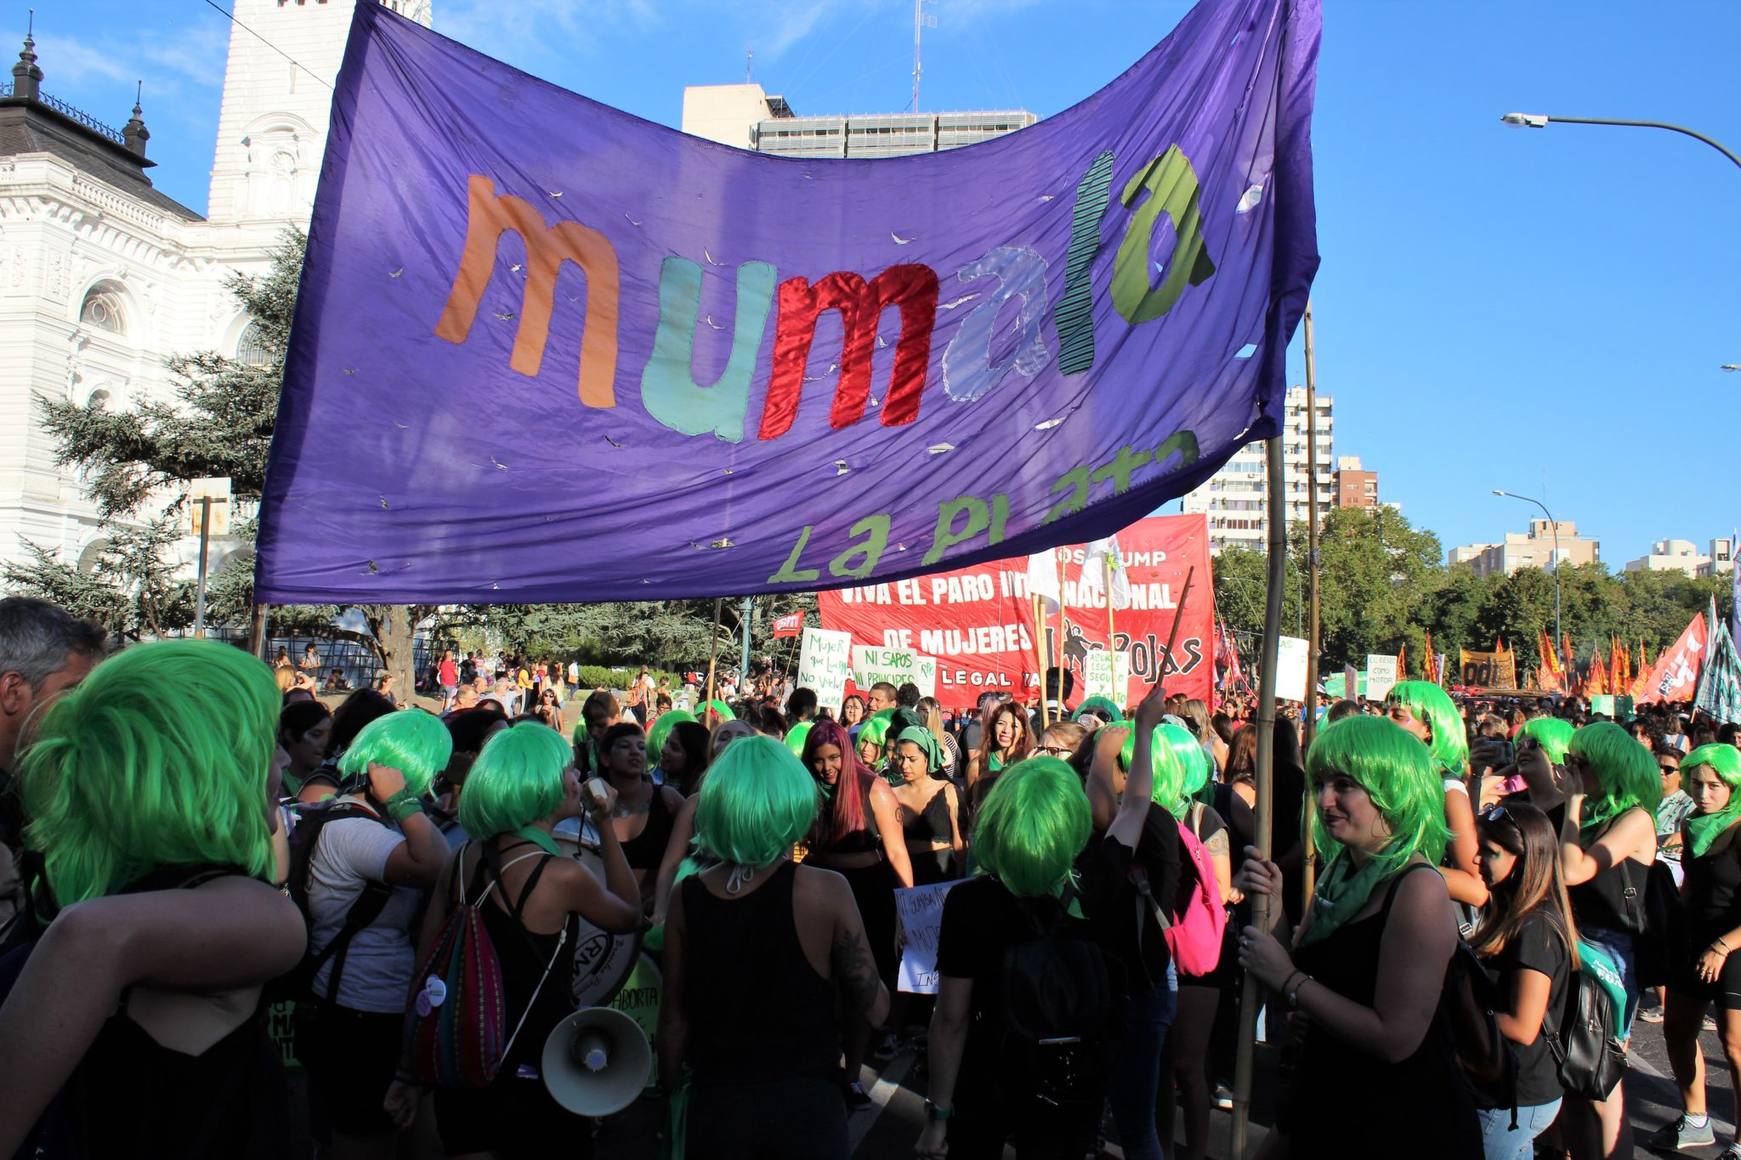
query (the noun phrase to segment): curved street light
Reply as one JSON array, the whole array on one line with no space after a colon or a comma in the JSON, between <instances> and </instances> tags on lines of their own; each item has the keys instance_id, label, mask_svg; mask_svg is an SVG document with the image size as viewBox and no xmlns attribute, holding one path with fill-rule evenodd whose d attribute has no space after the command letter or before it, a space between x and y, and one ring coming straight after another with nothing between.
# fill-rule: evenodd
<instances>
[{"instance_id":1,"label":"curved street light","mask_svg":"<svg viewBox=\"0 0 1741 1160\"><path fill-rule=\"evenodd\" d=\"M1676 124L1656 121L1556 116L1510 112L1500 117L1503 123L1514 126L1541 129L1552 123L1557 123L1650 128L1661 129L1686 135L1702 142L1717 150L1737 166L1741 168L1741 156L1714 139L1695 130Z\"/></svg>"},{"instance_id":2,"label":"curved street light","mask_svg":"<svg viewBox=\"0 0 1741 1160\"><path fill-rule=\"evenodd\" d=\"M1543 502L1537 499L1498 489L1492 489L1494 496L1513 498L1536 505L1541 508L1550 523L1552 529L1554 549L1555 613L1556 630L1554 646L1556 651L1563 647L1563 637L1561 629L1561 589L1560 572L1561 558L1557 522Z\"/></svg>"}]
</instances>

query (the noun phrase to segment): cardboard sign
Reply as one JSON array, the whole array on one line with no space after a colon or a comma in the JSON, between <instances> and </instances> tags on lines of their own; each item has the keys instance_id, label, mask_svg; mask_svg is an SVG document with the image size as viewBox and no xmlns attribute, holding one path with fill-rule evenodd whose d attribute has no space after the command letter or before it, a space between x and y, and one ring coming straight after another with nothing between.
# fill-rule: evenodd
<instances>
[{"instance_id":1,"label":"cardboard sign","mask_svg":"<svg viewBox=\"0 0 1741 1160\"><path fill-rule=\"evenodd\" d=\"M960 882L956 880L909 888L898 888L894 891L902 943L902 954L898 972L897 987L899 991L920 994L935 994L938 989L937 954L942 912L946 894Z\"/></svg>"},{"instance_id":2,"label":"cardboard sign","mask_svg":"<svg viewBox=\"0 0 1741 1160\"><path fill-rule=\"evenodd\" d=\"M1306 695L1306 677L1309 642L1302 638L1283 636L1279 638L1276 696L1281 699L1304 702Z\"/></svg>"},{"instance_id":3,"label":"cardboard sign","mask_svg":"<svg viewBox=\"0 0 1741 1160\"><path fill-rule=\"evenodd\" d=\"M189 481L187 503L188 535L200 535L203 512L210 511L208 535L216 537L229 535L229 511L231 495L231 481L229 477L201 477Z\"/></svg>"},{"instance_id":4,"label":"cardboard sign","mask_svg":"<svg viewBox=\"0 0 1741 1160\"><path fill-rule=\"evenodd\" d=\"M910 682L918 688L921 696L936 697L937 660L913 651L872 646L854 645L852 649L852 678L858 689L864 690L879 682L886 682L897 687Z\"/></svg>"},{"instance_id":5,"label":"cardboard sign","mask_svg":"<svg viewBox=\"0 0 1741 1160\"><path fill-rule=\"evenodd\" d=\"M1083 698L1097 696L1105 697L1123 709L1130 676L1130 661L1128 652L1094 649L1089 651L1084 660Z\"/></svg>"},{"instance_id":6,"label":"cardboard sign","mask_svg":"<svg viewBox=\"0 0 1741 1160\"><path fill-rule=\"evenodd\" d=\"M1398 657L1393 655L1367 654L1367 678L1365 695L1369 700L1382 701L1398 680Z\"/></svg>"},{"instance_id":7,"label":"cardboard sign","mask_svg":"<svg viewBox=\"0 0 1741 1160\"><path fill-rule=\"evenodd\" d=\"M816 694L820 706L838 710L845 698L845 686L852 673L852 637L850 633L805 626L802 631L796 687L812 689Z\"/></svg>"}]
</instances>

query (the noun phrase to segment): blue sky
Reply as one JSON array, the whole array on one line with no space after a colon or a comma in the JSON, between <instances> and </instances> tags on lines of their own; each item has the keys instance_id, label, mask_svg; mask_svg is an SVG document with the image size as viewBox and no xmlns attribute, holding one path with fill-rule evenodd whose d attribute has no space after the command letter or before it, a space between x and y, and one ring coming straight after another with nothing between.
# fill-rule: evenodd
<instances>
[{"instance_id":1,"label":"blue sky","mask_svg":"<svg viewBox=\"0 0 1741 1160\"><path fill-rule=\"evenodd\" d=\"M1686 123L1741 151L1741 5L1729 0L1511 0L1332 0L1327 6L1314 131L1321 268L1314 291L1319 389L1336 397L1336 450L1380 471L1381 495L1451 546L1523 529L1534 508L1489 495L1494 487L1545 498L1557 517L1602 540L1602 556L1615 569L1666 536L1702 542L1741 523L1736 447L1741 375L1718 370L1741 359L1741 170L1701 143L1660 131L1563 126L1537 131L1501 126L1506 110ZM650 119L677 124L683 85L743 81L746 50L754 49L754 78L803 113L892 111L911 97L913 5L900 0L434 0L436 29L559 84ZM154 181L169 195L204 210L229 24L204 0L62 0L38 4L37 38L47 91L116 126L128 117L135 79L143 77ZM1100 88L1169 31L1189 5L1178 0L933 0L937 26L925 30L924 109L1027 108L1048 116ZM0 5L0 30L23 33L24 4ZM1296 338L1292 378L1304 374Z\"/></svg>"}]
</instances>

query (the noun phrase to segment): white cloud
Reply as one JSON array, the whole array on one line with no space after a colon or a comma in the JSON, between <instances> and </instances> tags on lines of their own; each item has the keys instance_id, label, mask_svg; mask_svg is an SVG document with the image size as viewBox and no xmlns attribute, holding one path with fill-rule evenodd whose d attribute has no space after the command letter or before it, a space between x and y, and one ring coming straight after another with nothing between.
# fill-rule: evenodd
<instances>
[{"instance_id":1,"label":"white cloud","mask_svg":"<svg viewBox=\"0 0 1741 1160\"><path fill-rule=\"evenodd\" d=\"M39 65L45 72L45 88L52 90L57 80L79 86L92 81L129 81L138 79L138 66L130 66L111 52L72 37L45 35L37 38L36 50Z\"/></svg>"}]
</instances>

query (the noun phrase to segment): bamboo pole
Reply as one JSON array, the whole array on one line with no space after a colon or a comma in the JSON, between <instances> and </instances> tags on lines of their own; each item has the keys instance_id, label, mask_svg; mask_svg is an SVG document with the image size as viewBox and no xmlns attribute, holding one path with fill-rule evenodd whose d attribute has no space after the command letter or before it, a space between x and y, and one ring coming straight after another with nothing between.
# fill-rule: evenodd
<instances>
[{"instance_id":1,"label":"bamboo pole","mask_svg":"<svg viewBox=\"0 0 1741 1160\"><path fill-rule=\"evenodd\" d=\"M715 683L719 633L723 608L723 598L716 598L710 637L710 654L706 680L704 702L698 719L705 724L715 698Z\"/></svg>"},{"instance_id":2,"label":"bamboo pole","mask_svg":"<svg viewBox=\"0 0 1741 1160\"><path fill-rule=\"evenodd\" d=\"M1275 700L1286 547L1282 441L1278 434L1266 441L1266 464L1268 480L1268 575L1257 714L1255 842L1260 858L1268 860L1272 854ZM1255 1048L1258 984L1256 977L1248 972L1242 983L1235 1076L1234 1106L1231 1127L1230 1156L1238 1160L1246 1154ZM1268 927L1270 903L1267 894L1252 897L1254 923L1260 930Z\"/></svg>"},{"instance_id":3,"label":"bamboo pole","mask_svg":"<svg viewBox=\"0 0 1741 1160\"><path fill-rule=\"evenodd\" d=\"M1312 308L1309 299L1304 312L1304 346L1307 413L1308 505L1309 645L1307 661L1307 699L1301 722L1302 753L1309 750L1316 733L1316 704L1321 642L1320 565L1316 482L1317 482L1314 330ZM1304 870L1302 884L1305 899L1309 900L1315 884L1313 837L1308 825L1303 838ZM1355 695L1345 689L1345 696Z\"/></svg>"},{"instance_id":4,"label":"bamboo pole","mask_svg":"<svg viewBox=\"0 0 1741 1160\"><path fill-rule=\"evenodd\" d=\"M1035 639L1035 648L1040 684L1040 713L1042 729L1048 728L1050 724L1045 695L1045 683L1046 655L1044 617L1041 597L1036 593L1032 597L1036 630Z\"/></svg>"}]
</instances>

